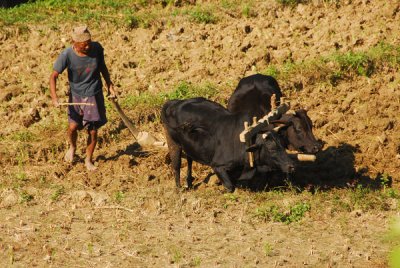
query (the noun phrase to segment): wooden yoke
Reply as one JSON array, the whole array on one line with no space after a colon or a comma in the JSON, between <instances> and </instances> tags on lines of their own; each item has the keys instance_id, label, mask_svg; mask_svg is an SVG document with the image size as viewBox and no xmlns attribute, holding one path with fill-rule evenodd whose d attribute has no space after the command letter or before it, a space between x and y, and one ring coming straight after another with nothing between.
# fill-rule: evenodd
<instances>
[{"instance_id":1,"label":"wooden yoke","mask_svg":"<svg viewBox=\"0 0 400 268\"><path fill-rule=\"evenodd\" d=\"M269 122L278 119L289 110L291 104L287 103L283 103L283 98L281 98L281 104L278 108L276 105L276 97L274 93L271 97L271 112L257 121L257 117L253 117L253 122L251 126L249 126L249 122L244 122L244 131L241 132L239 136L241 142L245 142L248 148L251 146L252 137L258 133L263 129L268 126ZM254 165L254 157L252 152L248 152L250 166L253 167Z\"/></svg>"}]
</instances>

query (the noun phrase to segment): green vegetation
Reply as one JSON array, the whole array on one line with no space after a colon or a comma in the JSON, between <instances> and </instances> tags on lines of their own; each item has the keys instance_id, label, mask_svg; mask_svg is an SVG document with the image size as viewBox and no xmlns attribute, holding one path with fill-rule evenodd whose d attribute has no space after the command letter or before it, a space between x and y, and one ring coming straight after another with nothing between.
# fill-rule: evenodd
<instances>
[{"instance_id":1,"label":"green vegetation","mask_svg":"<svg viewBox=\"0 0 400 268\"><path fill-rule=\"evenodd\" d=\"M27 203L33 200L34 199L33 195L30 194L25 191L22 191L20 194L20 203Z\"/></svg>"},{"instance_id":2,"label":"green vegetation","mask_svg":"<svg viewBox=\"0 0 400 268\"><path fill-rule=\"evenodd\" d=\"M125 197L125 196L124 192L120 191L118 191L114 194L114 198L115 202L120 203L122 202Z\"/></svg>"},{"instance_id":3,"label":"green vegetation","mask_svg":"<svg viewBox=\"0 0 400 268\"><path fill-rule=\"evenodd\" d=\"M172 0L164 1L150 1L138 0L134 1L124 0L117 1L105 0L71 0L67 1L59 0L44 0L25 3L14 8L6 9L0 9L0 25L12 25L17 24L22 25L39 22L46 21L50 24L56 25L62 22L67 22L96 23L105 22L120 25L124 25L129 28L135 28L140 27L147 28L154 24L160 17L172 17L180 14L187 16L192 21L198 23L217 23L217 17L211 12L217 4L209 4L204 7L194 6L189 5L184 7L174 6ZM54 26L54 31L59 27Z\"/></svg>"},{"instance_id":4,"label":"green vegetation","mask_svg":"<svg viewBox=\"0 0 400 268\"><path fill-rule=\"evenodd\" d=\"M255 216L262 219L267 220L272 220L278 222L282 222L288 224L299 221L303 218L305 213L311 209L310 204L303 202L299 202L289 207L286 211L278 205L270 205L268 204L256 209Z\"/></svg>"},{"instance_id":5,"label":"green vegetation","mask_svg":"<svg viewBox=\"0 0 400 268\"><path fill-rule=\"evenodd\" d=\"M251 15L251 9L249 5L248 4L244 4L246 5L243 5L242 10L242 15L247 18L249 18Z\"/></svg>"},{"instance_id":6,"label":"green vegetation","mask_svg":"<svg viewBox=\"0 0 400 268\"><path fill-rule=\"evenodd\" d=\"M201 265L201 258L199 257L194 257L191 261L189 265L192 267L200 267Z\"/></svg>"},{"instance_id":7,"label":"green vegetation","mask_svg":"<svg viewBox=\"0 0 400 268\"><path fill-rule=\"evenodd\" d=\"M383 43L379 43L374 47L366 51L355 52L353 51L342 53L337 52L331 55L325 56L315 60L300 62L292 62L290 61L278 66L276 65L270 65L260 73L270 75L280 80L286 80L296 75L300 74L307 79L312 80L314 83L318 81L323 82L327 82L335 86L340 81L355 75L369 77L379 72L381 68L385 67L398 68L400 61L400 47L395 46Z\"/></svg>"},{"instance_id":8,"label":"green vegetation","mask_svg":"<svg viewBox=\"0 0 400 268\"><path fill-rule=\"evenodd\" d=\"M273 250L273 248L271 244L267 242L265 242L263 247L265 256L272 256Z\"/></svg>"},{"instance_id":9,"label":"green vegetation","mask_svg":"<svg viewBox=\"0 0 400 268\"><path fill-rule=\"evenodd\" d=\"M58 201L60 198L65 192L65 190L63 186L61 185L56 185L52 187L55 189L52 195L51 196L52 201Z\"/></svg>"},{"instance_id":10,"label":"green vegetation","mask_svg":"<svg viewBox=\"0 0 400 268\"><path fill-rule=\"evenodd\" d=\"M195 22L198 23L210 24L218 22L217 21L217 17L209 10L197 7L194 9L189 11L188 13L190 20Z\"/></svg>"},{"instance_id":11,"label":"green vegetation","mask_svg":"<svg viewBox=\"0 0 400 268\"><path fill-rule=\"evenodd\" d=\"M172 256L172 260L170 260L174 263L178 263L182 260L183 256L181 252L177 247L173 246L169 249L169 252Z\"/></svg>"},{"instance_id":12,"label":"green vegetation","mask_svg":"<svg viewBox=\"0 0 400 268\"><path fill-rule=\"evenodd\" d=\"M193 85L185 81L183 81L177 85L173 91L166 93L153 94L145 92L137 96L132 95L128 95L124 97L123 101L121 102L121 106L127 108L136 108L139 106L144 106L150 108L161 107L163 103L167 100L178 99L184 99L196 97L201 97L210 98L214 97L217 93L216 87L211 84L207 83L203 85Z\"/></svg>"},{"instance_id":13,"label":"green vegetation","mask_svg":"<svg viewBox=\"0 0 400 268\"><path fill-rule=\"evenodd\" d=\"M394 268L400 267L400 247L398 243L397 244L390 254L389 259L389 267ZM391 226L391 229L389 235L389 239L393 241L400 241L400 219L398 216L393 222Z\"/></svg>"},{"instance_id":14,"label":"green vegetation","mask_svg":"<svg viewBox=\"0 0 400 268\"><path fill-rule=\"evenodd\" d=\"M309 0L277 0L277 2L283 5L292 6L300 4L309 2Z\"/></svg>"},{"instance_id":15,"label":"green vegetation","mask_svg":"<svg viewBox=\"0 0 400 268\"><path fill-rule=\"evenodd\" d=\"M11 139L14 141L27 142L31 142L37 139L36 138L36 137L32 132L23 130L15 133L11 136Z\"/></svg>"},{"instance_id":16,"label":"green vegetation","mask_svg":"<svg viewBox=\"0 0 400 268\"><path fill-rule=\"evenodd\" d=\"M295 6L299 4L307 4L311 2L310 0L275 0L279 3L285 6ZM340 0L321 0L321 2L329 3L334 4L338 4Z\"/></svg>"}]
</instances>

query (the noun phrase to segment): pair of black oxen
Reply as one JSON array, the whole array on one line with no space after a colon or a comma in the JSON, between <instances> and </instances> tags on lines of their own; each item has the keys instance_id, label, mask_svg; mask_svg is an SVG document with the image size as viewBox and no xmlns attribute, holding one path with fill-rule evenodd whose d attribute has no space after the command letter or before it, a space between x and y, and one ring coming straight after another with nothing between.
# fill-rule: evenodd
<instances>
[{"instance_id":1,"label":"pair of black oxen","mask_svg":"<svg viewBox=\"0 0 400 268\"><path fill-rule=\"evenodd\" d=\"M163 107L161 116L167 140L171 161L175 174L176 186L181 188L180 179L180 173L182 150L186 153L188 168L186 180L188 187L192 187L192 164L193 160L211 167L228 191L234 191L234 185L236 181L253 179L275 171L287 174L293 173L295 169L295 162L290 158L285 149L294 150L306 153L316 154L323 147L322 142L316 140L312 132L312 123L305 110L301 109L290 114L285 112L278 120L269 122L267 126L254 136L251 146L239 140L239 135L244 129L244 122L251 122L253 117L259 118L271 112L270 98L274 93L279 104L282 93L276 80L270 76L258 74L241 79L237 87L229 100L227 109L221 105L203 98L195 98L184 100L172 100L165 103ZM250 165L248 152L253 152L254 164ZM277 131L277 125L281 126Z\"/></svg>"}]
</instances>

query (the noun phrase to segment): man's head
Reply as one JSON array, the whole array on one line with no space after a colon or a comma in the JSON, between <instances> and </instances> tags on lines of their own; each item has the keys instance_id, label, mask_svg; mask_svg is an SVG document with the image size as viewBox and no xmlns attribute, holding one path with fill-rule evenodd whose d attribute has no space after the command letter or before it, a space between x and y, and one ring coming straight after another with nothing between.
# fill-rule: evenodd
<instances>
[{"instance_id":1,"label":"man's head","mask_svg":"<svg viewBox=\"0 0 400 268\"><path fill-rule=\"evenodd\" d=\"M91 35L86 25L82 26L76 27L73 30L72 35L72 39L74 43L74 46L77 51L82 53L85 54L89 51L90 47L91 39Z\"/></svg>"}]
</instances>

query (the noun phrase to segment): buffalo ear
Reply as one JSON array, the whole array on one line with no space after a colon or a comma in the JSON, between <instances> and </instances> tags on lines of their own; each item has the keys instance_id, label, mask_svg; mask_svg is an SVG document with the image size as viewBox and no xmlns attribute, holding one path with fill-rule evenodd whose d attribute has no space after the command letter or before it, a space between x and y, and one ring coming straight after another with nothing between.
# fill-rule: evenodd
<instances>
[{"instance_id":1,"label":"buffalo ear","mask_svg":"<svg viewBox=\"0 0 400 268\"><path fill-rule=\"evenodd\" d=\"M247 170L243 170L242 173L238 179L239 181L242 180L249 180L254 177L255 173L256 173L256 169L254 168Z\"/></svg>"},{"instance_id":2,"label":"buffalo ear","mask_svg":"<svg viewBox=\"0 0 400 268\"><path fill-rule=\"evenodd\" d=\"M253 144L255 145L252 145L246 148L246 152L254 152L260 149L261 146L257 144Z\"/></svg>"}]
</instances>

